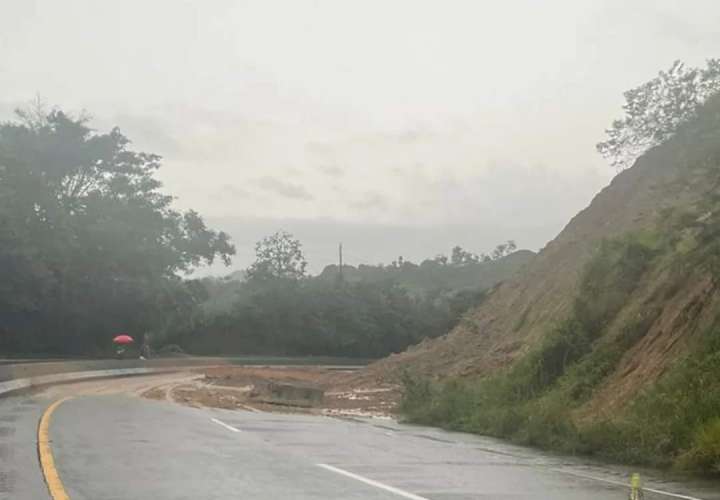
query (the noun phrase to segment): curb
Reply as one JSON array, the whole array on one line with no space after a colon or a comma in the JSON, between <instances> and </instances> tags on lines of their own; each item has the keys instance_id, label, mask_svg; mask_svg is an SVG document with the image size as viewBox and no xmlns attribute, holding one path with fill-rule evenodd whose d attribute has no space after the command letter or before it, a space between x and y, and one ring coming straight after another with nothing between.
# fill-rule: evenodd
<instances>
[{"instance_id":1,"label":"curb","mask_svg":"<svg viewBox=\"0 0 720 500\"><path fill-rule=\"evenodd\" d=\"M22 378L0 382L0 398L7 396L20 391L46 386L81 381L108 378L138 376L165 373L170 373L183 370L186 367L169 367L167 368L132 368L103 370L83 371L41 376L29 378Z\"/></svg>"}]
</instances>

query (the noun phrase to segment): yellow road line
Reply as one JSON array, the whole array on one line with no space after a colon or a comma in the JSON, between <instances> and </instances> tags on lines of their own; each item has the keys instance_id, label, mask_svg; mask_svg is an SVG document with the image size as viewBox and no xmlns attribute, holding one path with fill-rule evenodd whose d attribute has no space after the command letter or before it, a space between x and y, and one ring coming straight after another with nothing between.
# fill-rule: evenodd
<instances>
[{"instance_id":1,"label":"yellow road line","mask_svg":"<svg viewBox=\"0 0 720 500\"><path fill-rule=\"evenodd\" d=\"M51 404L46 410L41 418L38 429L38 453L41 467L50 495L53 500L70 500L68 496L58 474L52 453L49 436L49 427L52 415L59 405L71 398L63 398Z\"/></svg>"}]
</instances>

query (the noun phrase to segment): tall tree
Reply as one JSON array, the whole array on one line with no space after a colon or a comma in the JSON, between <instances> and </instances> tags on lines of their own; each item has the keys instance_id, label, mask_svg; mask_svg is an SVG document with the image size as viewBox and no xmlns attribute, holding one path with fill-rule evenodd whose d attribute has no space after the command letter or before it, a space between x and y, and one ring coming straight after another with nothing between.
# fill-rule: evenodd
<instances>
[{"instance_id":1,"label":"tall tree","mask_svg":"<svg viewBox=\"0 0 720 500\"><path fill-rule=\"evenodd\" d=\"M148 329L158 318L157 298L170 283L179 281L178 274L218 258L228 263L235 251L226 234L208 229L195 211L182 213L171 208L172 197L160 191L161 183L153 176L160 165L160 156L130 150L128 139L116 128L107 133L93 132L86 117L72 117L58 110L46 112L38 108L18 113L18 120L0 124L0 263L3 267L3 283L0 287L0 345L6 348L81 351L101 348L113 329Z\"/></svg>"},{"instance_id":2,"label":"tall tree","mask_svg":"<svg viewBox=\"0 0 720 500\"><path fill-rule=\"evenodd\" d=\"M456 246L452 248L451 254L450 261L452 265L459 266L476 263L480 261L480 257L473 253L465 250L460 246Z\"/></svg>"},{"instance_id":3,"label":"tall tree","mask_svg":"<svg viewBox=\"0 0 720 500\"><path fill-rule=\"evenodd\" d=\"M710 96L720 91L720 59L708 59L705 68L694 68L688 67L680 61L675 61L669 70L659 72L658 76L639 86L624 93L625 101L623 108L625 115L622 119L614 121L610 129L606 130L608 139L597 144L597 149L602 155L610 160L612 165L619 169L623 169L632 165L635 160L647 150L665 141L672 136L681 124L696 116L699 108Z\"/></svg>"},{"instance_id":4,"label":"tall tree","mask_svg":"<svg viewBox=\"0 0 720 500\"><path fill-rule=\"evenodd\" d=\"M490 256L491 260L496 260L504 257L514 252L517 248L516 244L514 240L508 240L507 242L497 245Z\"/></svg>"},{"instance_id":5,"label":"tall tree","mask_svg":"<svg viewBox=\"0 0 720 500\"><path fill-rule=\"evenodd\" d=\"M305 276L307 262L302 251L302 244L289 233L284 231L279 231L270 236L264 238L255 245L256 260L247 271L248 280L265 280L275 278L298 280Z\"/></svg>"}]
</instances>

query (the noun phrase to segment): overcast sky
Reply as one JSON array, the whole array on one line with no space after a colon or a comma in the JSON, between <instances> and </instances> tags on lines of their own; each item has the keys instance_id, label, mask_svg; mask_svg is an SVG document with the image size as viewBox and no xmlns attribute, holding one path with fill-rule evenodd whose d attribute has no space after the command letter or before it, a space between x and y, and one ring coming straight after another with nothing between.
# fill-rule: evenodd
<instances>
[{"instance_id":1,"label":"overcast sky","mask_svg":"<svg viewBox=\"0 0 720 500\"><path fill-rule=\"evenodd\" d=\"M389 262L399 255L417 261L460 244L480 253L511 237L523 248L541 249L615 174L593 147L614 118L619 117L623 91L647 80L679 58L693 65L720 54L720 3L716 0L507 0L503 1L343 0L228 1L132 0L117 1L3 0L0 6L0 118L11 118L12 109L38 96L69 111L88 110L98 130L118 124L136 148L160 154L166 159L159 175L180 208L196 208L216 227L230 231L239 247L234 268L245 267L252 259L252 243L261 236L284 228L301 237L314 272L335 258L337 242L344 239L348 262Z\"/></svg>"}]
</instances>

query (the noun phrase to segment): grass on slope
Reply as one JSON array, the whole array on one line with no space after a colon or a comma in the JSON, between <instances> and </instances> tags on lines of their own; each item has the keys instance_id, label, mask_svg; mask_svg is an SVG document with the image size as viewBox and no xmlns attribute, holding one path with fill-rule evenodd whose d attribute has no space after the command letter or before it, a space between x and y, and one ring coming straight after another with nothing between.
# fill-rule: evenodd
<instances>
[{"instance_id":1,"label":"grass on slope","mask_svg":"<svg viewBox=\"0 0 720 500\"><path fill-rule=\"evenodd\" d=\"M564 451L592 454L623 462L678 466L720 475L720 320L704 334L703 349L676 363L667 375L632 401L622 414L613 419L580 424L573 419L573 411L591 398L595 388L613 372L624 353L644 336L658 311L651 308L632 315L615 336L605 338L603 334L622 309L649 269L673 256L677 243L660 233L646 232L604 242L585 270L570 317L549 330L541 343L504 372L480 379L460 379L433 382L408 375L404 378L405 392L401 410L409 421L512 439L516 442Z\"/></svg>"},{"instance_id":2,"label":"grass on slope","mask_svg":"<svg viewBox=\"0 0 720 500\"><path fill-rule=\"evenodd\" d=\"M401 410L409 421L508 438L521 443L570 452L588 453L623 462L673 466L720 476L720 219L720 97L710 100L695 120L684 127L655 153L683 168L674 186L680 192L698 194L697 202L661 213L655 228L603 242L584 270L570 315L547 330L543 340L507 369L484 378L435 381L406 375ZM642 339L664 306L670 304L677 293L700 280L709 278L711 286L699 307L711 325L701 328L689 318L678 315L679 324L669 326L692 331L696 341L684 358L675 360L667 372L633 397L618 414L609 417L596 415L594 420L576 418L576 410L590 401L601 383L614 372L624 354ZM648 302L633 302L633 292L656 290L658 294Z\"/></svg>"}]
</instances>

